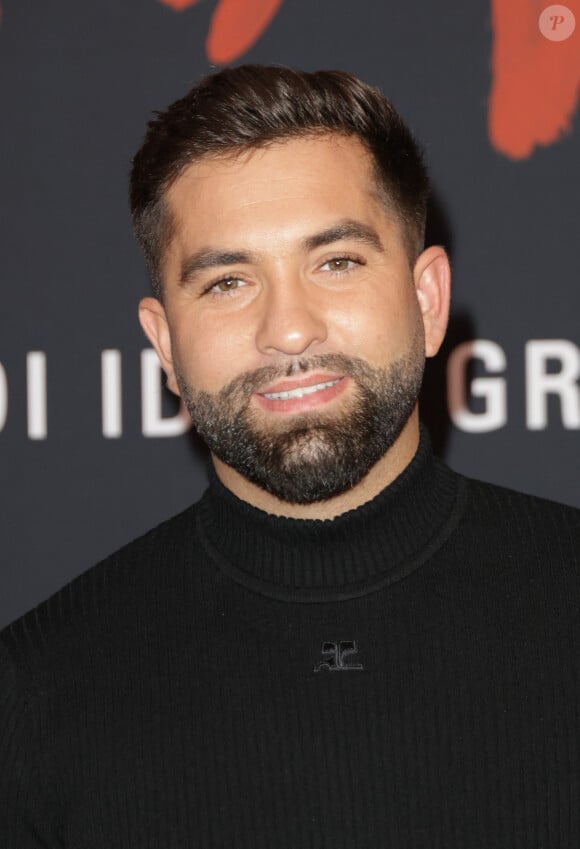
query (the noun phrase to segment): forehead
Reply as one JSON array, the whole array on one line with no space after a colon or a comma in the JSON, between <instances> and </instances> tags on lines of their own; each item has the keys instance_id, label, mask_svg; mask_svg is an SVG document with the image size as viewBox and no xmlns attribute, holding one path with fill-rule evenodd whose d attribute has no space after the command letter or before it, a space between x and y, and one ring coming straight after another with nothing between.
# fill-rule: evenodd
<instances>
[{"instance_id":1,"label":"forehead","mask_svg":"<svg viewBox=\"0 0 580 849\"><path fill-rule=\"evenodd\" d=\"M358 139L336 135L327 135L276 142L265 147L218 157L208 157L189 165L166 192L166 204L173 220L176 233L194 227L198 235L219 222L222 229L231 223L240 228L251 219L255 222L261 217L267 222L294 216L303 219L321 214L342 215L366 212L371 215L384 208L379 198L372 157Z\"/></svg>"},{"instance_id":2,"label":"forehead","mask_svg":"<svg viewBox=\"0 0 580 849\"><path fill-rule=\"evenodd\" d=\"M272 170L276 172L281 168L287 167L302 172L304 176L317 170L317 166L323 161L331 168L335 165L348 163L360 174L370 178L372 174L373 159L367 149L357 137L346 136L338 133L326 133L324 134L311 134L301 137L276 140L261 146L244 149L237 149L221 154L212 154L198 159L184 168L179 177L167 192L167 196L171 197L179 192L179 186L191 181L209 179L234 174L251 174Z\"/></svg>"}]
</instances>

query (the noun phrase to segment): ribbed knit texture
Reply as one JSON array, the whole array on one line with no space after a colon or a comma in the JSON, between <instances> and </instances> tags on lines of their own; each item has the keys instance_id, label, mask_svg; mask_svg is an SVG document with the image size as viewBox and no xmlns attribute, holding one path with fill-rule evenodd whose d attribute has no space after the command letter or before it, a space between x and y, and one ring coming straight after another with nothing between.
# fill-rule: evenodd
<instances>
[{"instance_id":1,"label":"ribbed knit texture","mask_svg":"<svg viewBox=\"0 0 580 849\"><path fill-rule=\"evenodd\" d=\"M459 477L433 458L424 434L418 454L403 475L373 501L331 522L275 519L239 501L214 478L201 502L108 558L0 634L0 848L5 849L376 849L577 849L580 845L580 512Z\"/></svg>"}]
</instances>

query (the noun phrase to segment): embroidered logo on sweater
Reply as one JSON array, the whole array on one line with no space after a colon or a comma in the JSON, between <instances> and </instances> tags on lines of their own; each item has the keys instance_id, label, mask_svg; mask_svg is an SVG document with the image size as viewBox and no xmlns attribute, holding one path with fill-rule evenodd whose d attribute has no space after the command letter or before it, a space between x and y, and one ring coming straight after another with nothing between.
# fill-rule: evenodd
<instances>
[{"instance_id":1,"label":"embroidered logo on sweater","mask_svg":"<svg viewBox=\"0 0 580 849\"><path fill-rule=\"evenodd\" d=\"M345 659L349 656L357 653L356 641L352 640L345 640L337 642L322 642L322 659L314 668L313 672L319 672L323 670L334 671L363 670L362 664L358 663L347 663Z\"/></svg>"}]
</instances>

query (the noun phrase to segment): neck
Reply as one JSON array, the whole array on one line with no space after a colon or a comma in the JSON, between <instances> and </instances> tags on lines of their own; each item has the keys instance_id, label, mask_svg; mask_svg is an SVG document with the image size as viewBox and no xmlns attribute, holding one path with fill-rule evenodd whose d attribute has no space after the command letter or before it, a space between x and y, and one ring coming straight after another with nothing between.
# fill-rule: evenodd
<instances>
[{"instance_id":1,"label":"neck","mask_svg":"<svg viewBox=\"0 0 580 849\"><path fill-rule=\"evenodd\" d=\"M197 526L205 548L217 566L236 581L260 593L284 600L315 602L353 598L399 580L417 568L445 541L461 515L462 503L459 478L433 457L427 432L421 429L419 446L415 455L399 476L371 500L330 520L306 519L272 515L240 499L222 484L211 464L209 470L210 485L199 504Z\"/></svg>"},{"instance_id":2,"label":"neck","mask_svg":"<svg viewBox=\"0 0 580 849\"><path fill-rule=\"evenodd\" d=\"M419 427L418 410L417 405L396 441L386 453L357 485L335 497L324 501L311 504L291 504L280 499L247 480L246 478L212 454L212 461L217 475L222 484L241 500L267 513L277 516L301 519L330 519L354 509L371 500L387 486L395 480L408 465L416 453L419 443Z\"/></svg>"}]
</instances>

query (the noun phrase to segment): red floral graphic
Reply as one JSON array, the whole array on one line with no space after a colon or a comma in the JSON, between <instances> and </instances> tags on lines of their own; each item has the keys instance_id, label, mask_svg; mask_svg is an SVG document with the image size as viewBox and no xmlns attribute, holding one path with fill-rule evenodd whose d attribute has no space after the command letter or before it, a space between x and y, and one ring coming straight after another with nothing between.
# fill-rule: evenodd
<instances>
[{"instance_id":1,"label":"red floral graphic","mask_svg":"<svg viewBox=\"0 0 580 849\"><path fill-rule=\"evenodd\" d=\"M491 62L492 80L488 108L488 132L492 146L499 152L515 160L526 159L539 146L549 146L572 130L572 119L580 99L580 0L565 0L565 5L554 4L554 9L566 10L575 16L576 26L571 35L560 40L551 40L550 35L542 32L539 23L542 13L552 21L550 0L490 0L493 41ZM226 65L243 56L266 31L284 0L219 0L213 13L206 42L208 60L215 65ZM177 12L183 12L201 0L159 0ZM558 16L554 15L553 29L559 24ZM2 5L0 1L0 25L2 21Z\"/></svg>"},{"instance_id":2,"label":"red floral graphic","mask_svg":"<svg viewBox=\"0 0 580 849\"><path fill-rule=\"evenodd\" d=\"M577 107L580 93L580 0L565 0L567 8L574 14L577 24L576 29L570 37L562 41L551 41L540 32L539 19L541 12L550 4L526 0L491 0L494 40L492 56L492 84L489 102L488 127L491 143L500 153L517 160L529 157L536 146L553 144L571 129L571 119Z\"/></svg>"},{"instance_id":3,"label":"red floral graphic","mask_svg":"<svg viewBox=\"0 0 580 849\"><path fill-rule=\"evenodd\" d=\"M191 6L195 5L200 0L161 0L164 4L169 6L177 11L182 11Z\"/></svg>"},{"instance_id":4,"label":"red floral graphic","mask_svg":"<svg viewBox=\"0 0 580 849\"><path fill-rule=\"evenodd\" d=\"M284 0L220 0L213 14L206 43L207 56L211 63L226 64L234 61L248 51L265 31ZM178 12L196 4L200 0L160 0Z\"/></svg>"}]
</instances>

